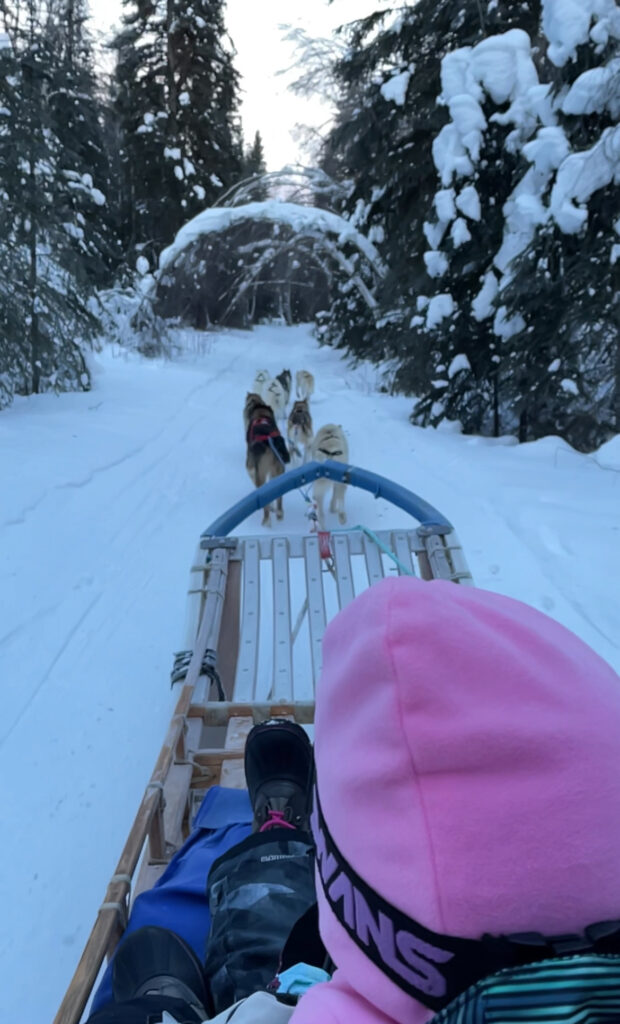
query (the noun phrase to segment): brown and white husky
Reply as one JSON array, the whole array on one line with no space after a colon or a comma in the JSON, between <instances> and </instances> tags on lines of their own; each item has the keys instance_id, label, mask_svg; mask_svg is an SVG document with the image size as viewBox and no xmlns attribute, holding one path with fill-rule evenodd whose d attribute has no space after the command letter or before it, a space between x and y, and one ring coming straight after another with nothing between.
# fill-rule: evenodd
<instances>
[{"instance_id":1,"label":"brown and white husky","mask_svg":"<svg viewBox=\"0 0 620 1024\"><path fill-rule=\"evenodd\" d=\"M290 462L290 456L285 442L278 429L273 410L263 400L259 394L248 392L243 413L247 445L246 468L251 479L257 488L263 485L268 479L272 479L284 473L286 463ZM270 526L271 505L265 505L263 512L262 525ZM283 516L282 496L276 500L276 518L280 520Z\"/></svg>"},{"instance_id":2,"label":"brown and white husky","mask_svg":"<svg viewBox=\"0 0 620 1024\"><path fill-rule=\"evenodd\" d=\"M321 427L317 432L313 440L311 452L313 460L321 461L332 460L345 463L349 461L348 443L341 425L328 424ZM347 484L339 482L333 482L332 494L329 511L337 514L340 523L344 524L346 520L344 501ZM318 507L319 524L324 530L324 518L323 503L325 495L332 482L325 478L319 478L314 482L313 494Z\"/></svg>"},{"instance_id":3,"label":"brown and white husky","mask_svg":"<svg viewBox=\"0 0 620 1024\"><path fill-rule=\"evenodd\" d=\"M307 461L313 437L313 426L307 399L295 401L288 419L287 428L287 434L292 460L296 464Z\"/></svg>"}]
</instances>

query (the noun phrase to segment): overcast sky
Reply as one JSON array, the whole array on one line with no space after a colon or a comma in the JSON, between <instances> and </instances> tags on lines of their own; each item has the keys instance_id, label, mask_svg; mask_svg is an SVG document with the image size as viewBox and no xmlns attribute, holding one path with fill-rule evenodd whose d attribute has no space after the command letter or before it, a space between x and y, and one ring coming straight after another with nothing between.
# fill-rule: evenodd
<instances>
[{"instance_id":1,"label":"overcast sky","mask_svg":"<svg viewBox=\"0 0 620 1024\"><path fill-rule=\"evenodd\" d=\"M268 167L271 171L300 158L299 146L290 135L297 122L308 123L318 127L326 120L329 111L317 101L306 101L287 92L285 77L276 73L289 67L294 59L291 44L284 41L280 25L303 26L312 36L328 36L336 25L361 17L383 5L375 0L335 0L330 6L323 0L227 0L225 17L227 26L237 51L236 66L242 77L242 117L245 139L251 142L257 129L263 137ZM120 18L121 0L90 0L95 26L107 32Z\"/></svg>"}]
</instances>

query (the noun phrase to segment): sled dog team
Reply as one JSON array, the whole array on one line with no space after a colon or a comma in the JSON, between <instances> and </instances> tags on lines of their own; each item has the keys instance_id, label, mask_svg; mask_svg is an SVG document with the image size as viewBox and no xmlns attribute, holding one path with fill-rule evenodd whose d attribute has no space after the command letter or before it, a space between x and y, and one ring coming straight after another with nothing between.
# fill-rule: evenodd
<instances>
[{"instance_id":1,"label":"sled dog team","mask_svg":"<svg viewBox=\"0 0 620 1024\"><path fill-rule=\"evenodd\" d=\"M282 474L289 463L297 465L310 460L323 461L330 459L346 463L349 459L348 444L342 426L330 423L321 427L315 435L309 403L314 391L315 382L312 373L306 370L298 370L295 375L296 398L286 421L286 441L277 425L284 422L291 397L292 385L292 371L285 369L273 379L265 368L256 372L252 390L247 393L244 411L244 420L247 448L246 467L253 483L257 487ZM332 494L329 511L336 514L341 524L346 522L344 503L346 484L320 479L315 482L313 492L321 529L325 524L323 501L327 490L332 486ZM263 509L263 525L270 526L271 505ZM276 500L276 519L283 518L282 497Z\"/></svg>"}]
</instances>

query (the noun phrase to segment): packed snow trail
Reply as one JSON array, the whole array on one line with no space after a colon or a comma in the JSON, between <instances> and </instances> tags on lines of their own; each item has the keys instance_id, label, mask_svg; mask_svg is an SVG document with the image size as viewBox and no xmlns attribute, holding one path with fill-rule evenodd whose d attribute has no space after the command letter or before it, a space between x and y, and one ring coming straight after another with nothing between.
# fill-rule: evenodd
<instances>
[{"instance_id":1,"label":"packed snow trail","mask_svg":"<svg viewBox=\"0 0 620 1024\"><path fill-rule=\"evenodd\" d=\"M97 355L92 393L24 398L0 415L0 444L3 490L0 512L0 598L4 612L0 632L3 689L0 731L0 814L4 824L0 896L4 913L0 952L5 982L0 1018L44 1024L53 1017L86 940L162 742L175 698L168 685L173 652L182 645L188 571L200 530L251 489L246 472L242 406L257 369L310 369L318 381L312 407L315 429L330 420L344 425L353 462L400 482L431 502L455 524L477 584L528 601L576 631L616 668L620 668L620 613L616 597L620 566L620 453L616 439L597 458L579 455L557 437L524 446L410 427L411 399L376 393L377 372L365 364L352 371L336 351L316 346L308 328L262 327L251 333L184 334L188 351L182 362L150 362L112 347ZM348 523L378 528L406 524L406 514L363 492L349 490L346 500ZM283 531L306 532L305 502L294 492L285 497ZM258 513L237 532L262 532Z\"/></svg>"}]
</instances>

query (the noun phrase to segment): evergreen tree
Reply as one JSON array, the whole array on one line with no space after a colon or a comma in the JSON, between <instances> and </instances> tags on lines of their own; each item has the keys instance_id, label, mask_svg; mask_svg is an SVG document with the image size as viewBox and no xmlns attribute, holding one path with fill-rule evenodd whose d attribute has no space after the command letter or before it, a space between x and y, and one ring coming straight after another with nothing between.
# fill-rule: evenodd
<instances>
[{"instance_id":1,"label":"evergreen tree","mask_svg":"<svg viewBox=\"0 0 620 1024\"><path fill-rule=\"evenodd\" d=\"M63 171L68 183L66 215L78 221L83 231L82 243L83 265L89 279L95 286L109 286L120 263L121 253L117 234L118 226L115 212L109 205L109 192L112 186L112 171L109 152L106 148L103 129L105 110L93 66L92 43L87 28L88 13L85 0L57 0L57 12L48 29L57 61L56 76L58 83L50 97L50 109L53 131L58 140L62 156Z\"/></svg>"},{"instance_id":2,"label":"evergreen tree","mask_svg":"<svg viewBox=\"0 0 620 1024\"><path fill-rule=\"evenodd\" d=\"M346 29L347 46L334 71L340 85L339 114L322 156L324 170L350 184L344 211L378 246L389 270L375 293L377 309L357 308L354 297L342 296L332 306L324 334L332 343L345 345L353 355L396 360L396 387L419 396L413 417L417 423L437 423L445 417L460 419L466 430L490 432L521 427L522 438L549 429L569 429L579 407L596 409L585 432L592 444L592 424L610 398L609 375L620 364L611 339L618 338L617 319L613 325L611 266L617 218L617 167L589 198L589 228L583 228L593 250L582 262L575 239L563 234L564 253L549 253L550 239L563 233L550 212L559 163L547 168L527 147L546 145L566 120L566 89L576 78L562 65L551 66L543 33L551 0L516 0L482 5L476 0L420 0L393 15L380 11ZM609 4L602 3L577 50L584 69L609 62L619 32ZM584 118L580 117L580 144L567 130L567 150L582 150L599 137L612 147L610 96L619 96L616 62L602 74L608 106L589 111L598 129L583 137ZM556 354L560 310L574 341L572 362ZM540 259L534 259L527 246L540 238ZM513 77L513 86L504 96L498 82ZM476 67L470 58L479 44L481 60ZM454 54L456 63L442 63L447 54Z\"/></svg>"},{"instance_id":3,"label":"evergreen tree","mask_svg":"<svg viewBox=\"0 0 620 1024\"><path fill-rule=\"evenodd\" d=\"M487 379L488 358L479 368L480 354L488 351L490 327L483 322L460 316L464 296L480 291L479 277L492 252L500 246L503 224L502 197L508 195L513 171L496 161L492 147L482 169L479 195L490 194L492 205L478 222L461 218L462 235L446 239L448 253L434 261L430 255L440 243L436 228L438 217L434 202L440 184L433 156L433 143L450 118L448 110L436 102L441 92L441 62L446 53L464 45L474 45L489 33L507 30L516 24L536 26L536 5L516 2L492 6L485 16L478 2L424 1L400 11L397 20L381 11L352 27L347 55L337 66L344 87L340 113L325 152L324 165L328 172L353 180L347 206L356 226L365 228L388 262L388 274L377 293L380 315L351 330L347 322L351 310L331 317L329 331L335 341L350 345L356 354L395 357L399 365L398 387L423 395L428 387L429 400L418 407L423 418L431 418L431 410L443 414L434 385L444 380L454 355L466 355L476 377ZM434 296L451 295L451 311L429 329L422 305ZM472 412L470 427L477 427L492 401L492 379ZM488 140L498 149L502 133L492 126ZM453 261L450 287L442 277ZM473 242L466 250L462 243L467 233ZM444 202L454 202L445 189Z\"/></svg>"},{"instance_id":4,"label":"evergreen tree","mask_svg":"<svg viewBox=\"0 0 620 1024\"><path fill-rule=\"evenodd\" d=\"M591 450L620 428L620 327L618 315L618 276L614 266L614 246L619 235L617 213L620 208L620 62L616 56L620 25L590 24L586 18L583 36L573 51L549 43L550 78L555 79L552 97L558 123L555 133L564 159L580 161L582 184L577 207L570 201L560 204L557 193L561 171L551 174L541 195L547 217L512 263L500 298L511 316L520 318L521 330L512 337L506 356L503 386L504 398L518 420L521 441L547 433L562 433L575 447ZM528 154L534 162L545 141L540 131Z\"/></svg>"},{"instance_id":5,"label":"evergreen tree","mask_svg":"<svg viewBox=\"0 0 620 1024\"><path fill-rule=\"evenodd\" d=\"M265 182L260 180L267 172L262 139L260 132L256 131L253 144L245 150L243 162L243 179L256 179L252 184L250 189L252 201L266 201L269 196L269 191Z\"/></svg>"},{"instance_id":6,"label":"evergreen tree","mask_svg":"<svg viewBox=\"0 0 620 1024\"><path fill-rule=\"evenodd\" d=\"M260 132L256 131L253 143L246 151L244 159L244 176L248 177L264 175L267 172L262 139Z\"/></svg>"},{"instance_id":7,"label":"evergreen tree","mask_svg":"<svg viewBox=\"0 0 620 1024\"><path fill-rule=\"evenodd\" d=\"M233 52L226 34L223 16L224 0L196 0L190 7L181 0L125 0L124 29L114 43L118 52L116 105L123 136L122 152L126 245L149 256L153 264L162 248L171 242L179 227L205 206L213 205L221 193L239 178L241 170L241 136L238 121L238 76L233 65Z\"/></svg>"},{"instance_id":8,"label":"evergreen tree","mask_svg":"<svg viewBox=\"0 0 620 1024\"><path fill-rule=\"evenodd\" d=\"M451 118L432 140L432 152L436 175L435 194L423 228L426 242L423 258L426 274L417 286L424 289L424 300L418 295L416 312L409 324L415 335L413 358L404 357L398 379L421 395L413 415L414 423L438 423L445 418L461 421L464 430L497 434L507 426L500 416L505 405L502 393L502 336L510 337L516 322L506 309L498 312L496 298L502 271L497 265L506 231L505 206L523 172L521 150L533 130L535 118L524 116L519 95L523 76L530 87L537 74L528 37L536 33L540 14L539 0L505 3L486 14L483 34L467 46L454 49L443 66L442 101ZM476 86L459 84L453 97L450 78L465 66L464 77L474 77ZM494 64L503 58L506 64L499 83ZM421 367L415 349L425 352L425 363Z\"/></svg>"},{"instance_id":9,"label":"evergreen tree","mask_svg":"<svg viewBox=\"0 0 620 1024\"><path fill-rule=\"evenodd\" d=\"M59 6L32 0L23 8L15 8L5 23L8 40L0 50L0 187L1 259L3 300L0 314L3 329L2 362L4 402L15 392L25 394L53 388L61 390L89 387L89 377L80 345L98 329L98 322L92 311L93 280L86 265L89 254L85 213L95 217L102 196L64 146L58 131L57 97L62 91L67 96L67 79L59 45Z\"/></svg>"}]
</instances>

